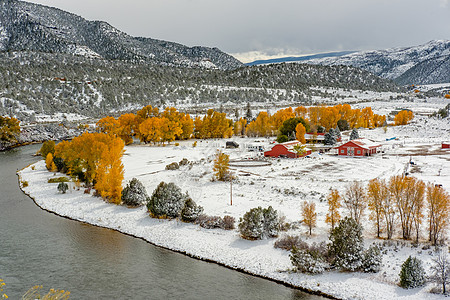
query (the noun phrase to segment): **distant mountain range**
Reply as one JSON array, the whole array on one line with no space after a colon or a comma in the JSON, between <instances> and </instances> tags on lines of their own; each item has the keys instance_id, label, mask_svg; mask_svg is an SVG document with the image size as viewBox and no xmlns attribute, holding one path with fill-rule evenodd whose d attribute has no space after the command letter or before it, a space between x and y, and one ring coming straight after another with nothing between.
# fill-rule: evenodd
<instances>
[{"instance_id":1,"label":"distant mountain range","mask_svg":"<svg viewBox=\"0 0 450 300\"><path fill-rule=\"evenodd\" d=\"M292 62L303 62L309 60L330 57L337 57L345 55L356 52L354 51L344 51L340 52L334 52L317 54L304 56L286 57L262 60L258 60L248 63L244 65L251 66L258 65L275 63Z\"/></svg>"},{"instance_id":2,"label":"distant mountain range","mask_svg":"<svg viewBox=\"0 0 450 300\"><path fill-rule=\"evenodd\" d=\"M402 85L417 84L425 84L446 83L450 82L450 41L446 40L435 40L419 46L400 48L395 48L384 50L379 50L358 52L338 57L330 57L306 61L309 63L325 65L345 65L357 67L368 71L384 78L393 80Z\"/></svg>"},{"instance_id":3,"label":"distant mountain range","mask_svg":"<svg viewBox=\"0 0 450 300\"><path fill-rule=\"evenodd\" d=\"M121 60L154 63L166 65L196 67L217 68L225 70L234 69L243 65L240 61L216 48L200 47L189 47L176 43L148 38L133 37L121 31L102 21L88 21L79 16L58 9L36 4L14 0L0 0L0 51L33 51L72 54L88 57L94 57L112 60Z\"/></svg>"}]
</instances>

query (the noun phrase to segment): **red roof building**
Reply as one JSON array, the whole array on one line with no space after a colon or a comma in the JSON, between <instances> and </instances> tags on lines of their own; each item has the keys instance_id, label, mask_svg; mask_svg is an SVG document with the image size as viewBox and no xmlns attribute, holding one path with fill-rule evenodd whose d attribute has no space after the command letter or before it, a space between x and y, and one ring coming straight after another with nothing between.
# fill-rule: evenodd
<instances>
[{"instance_id":1,"label":"red roof building","mask_svg":"<svg viewBox=\"0 0 450 300\"><path fill-rule=\"evenodd\" d=\"M449 149L450 147L450 142L442 142L442 149Z\"/></svg>"},{"instance_id":2,"label":"red roof building","mask_svg":"<svg viewBox=\"0 0 450 300\"><path fill-rule=\"evenodd\" d=\"M351 140L344 144L334 148L338 150L338 155L349 156L370 156L377 153L377 148L381 146L381 145L370 140L360 138L362 139L357 139Z\"/></svg>"},{"instance_id":3,"label":"red roof building","mask_svg":"<svg viewBox=\"0 0 450 300\"><path fill-rule=\"evenodd\" d=\"M296 158L303 157L312 153L311 149L305 148L304 147L305 152L301 155L300 155L294 150L294 146L298 145L302 145L299 141L295 140L296 141L291 141L279 144L273 146L271 150L267 151L264 152L264 156L267 157L277 157Z\"/></svg>"}]
</instances>

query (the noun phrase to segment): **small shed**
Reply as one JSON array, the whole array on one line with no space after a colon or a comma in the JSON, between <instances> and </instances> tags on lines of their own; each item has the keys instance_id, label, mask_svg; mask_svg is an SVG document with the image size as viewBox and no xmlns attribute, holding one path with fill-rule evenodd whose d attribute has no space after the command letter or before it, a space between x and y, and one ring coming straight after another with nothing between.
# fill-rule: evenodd
<instances>
[{"instance_id":1,"label":"small shed","mask_svg":"<svg viewBox=\"0 0 450 300\"><path fill-rule=\"evenodd\" d=\"M233 141L227 141L226 144L226 148L231 149L239 148L239 144L237 142Z\"/></svg>"},{"instance_id":2,"label":"small shed","mask_svg":"<svg viewBox=\"0 0 450 300\"><path fill-rule=\"evenodd\" d=\"M442 142L442 149L450 149L450 142Z\"/></svg>"},{"instance_id":3,"label":"small shed","mask_svg":"<svg viewBox=\"0 0 450 300\"><path fill-rule=\"evenodd\" d=\"M302 145L299 141L295 140L291 141L274 145L271 150L267 151L264 152L264 156L267 157L275 157L296 158L303 157L312 153L311 149L305 148L305 153L302 154L304 155L300 155L294 150L294 146L298 145Z\"/></svg>"},{"instance_id":4,"label":"small shed","mask_svg":"<svg viewBox=\"0 0 450 300\"><path fill-rule=\"evenodd\" d=\"M377 153L377 148L382 146L380 144L364 138L357 139L351 140L344 144L334 148L338 150L338 155L347 156L370 156Z\"/></svg>"}]
</instances>

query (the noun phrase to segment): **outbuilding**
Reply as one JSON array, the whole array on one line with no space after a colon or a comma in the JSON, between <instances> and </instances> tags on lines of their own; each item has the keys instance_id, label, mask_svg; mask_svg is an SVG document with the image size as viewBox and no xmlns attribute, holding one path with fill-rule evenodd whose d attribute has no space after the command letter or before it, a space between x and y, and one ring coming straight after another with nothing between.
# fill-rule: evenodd
<instances>
[{"instance_id":1,"label":"outbuilding","mask_svg":"<svg viewBox=\"0 0 450 300\"><path fill-rule=\"evenodd\" d=\"M338 150L338 155L347 156L370 156L377 153L377 148L382 146L380 144L364 138L357 139L351 140L344 144L334 148Z\"/></svg>"},{"instance_id":2,"label":"outbuilding","mask_svg":"<svg viewBox=\"0 0 450 300\"><path fill-rule=\"evenodd\" d=\"M264 156L267 157L275 157L296 158L303 157L312 153L311 149L305 148L303 149L305 150L303 154L299 155L293 148L297 145L302 145L299 141L295 140L291 141L274 145L271 150L267 151L264 152Z\"/></svg>"},{"instance_id":3,"label":"outbuilding","mask_svg":"<svg viewBox=\"0 0 450 300\"><path fill-rule=\"evenodd\" d=\"M450 142L442 142L442 149L449 149L450 147Z\"/></svg>"}]
</instances>

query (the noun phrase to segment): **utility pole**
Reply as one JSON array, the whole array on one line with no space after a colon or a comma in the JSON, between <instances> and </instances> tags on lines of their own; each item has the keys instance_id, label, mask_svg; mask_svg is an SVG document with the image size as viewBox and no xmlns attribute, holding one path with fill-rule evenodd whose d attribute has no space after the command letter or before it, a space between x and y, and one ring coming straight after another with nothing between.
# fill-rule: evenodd
<instances>
[{"instance_id":1,"label":"utility pole","mask_svg":"<svg viewBox=\"0 0 450 300\"><path fill-rule=\"evenodd\" d=\"M232 178L230 181L230 204L232 207Z\"/></svg>"}]
</instances>

